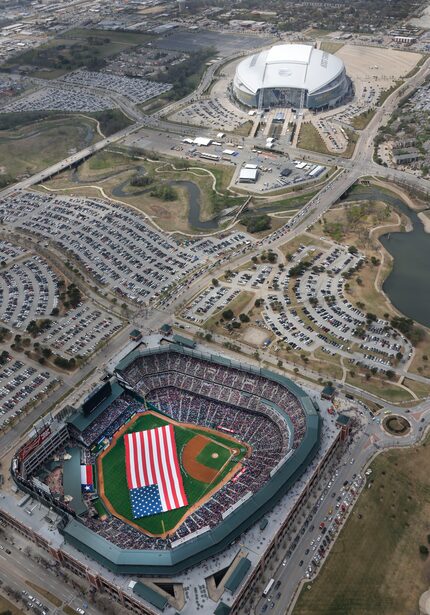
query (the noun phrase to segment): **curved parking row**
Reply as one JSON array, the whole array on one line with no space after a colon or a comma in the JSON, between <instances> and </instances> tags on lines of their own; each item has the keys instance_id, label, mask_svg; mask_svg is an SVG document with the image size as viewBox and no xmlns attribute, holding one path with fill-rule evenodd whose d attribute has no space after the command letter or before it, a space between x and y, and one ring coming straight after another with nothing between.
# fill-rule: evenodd
<instances>
[{"instance_id":1,"label":"curved parking row","mask_svg":"<svg viewBox=\"0 0 430 615\"><path fill-rule=\"evenodd\" d=\"M14 245L7 241L0 240L0 262L3 266L7 264L11 261L23 255L26 251L22 248L18 246Z\"/></svg>"},{"instance_id":2,"label":"curved parking row","mask_svg":"<svg viewBox=\"0 0 430 615\"><path fill-rule=\"evenodd\" d=\"M36 255L25 260L11 264L6 270L0 272L0 320L16 328L24 328L32 320L50 315L53 309L58 305L58 280L55 274L47 262Z\"/></svg>"},{"instance_id":3,"label":"curved parking row","mask_svg":"<svg viewBox=\"0 0 430 615\"><path fill-rule=\"evenodd\" d=\"M21 414L25 410L29 403L34 401L46 393L58 380L48 371L40 370L36 368L25 364L19 360L15 360L8 354L5 364L0 367L0 425L6 425Z\"/></svg>"}]
</instances>

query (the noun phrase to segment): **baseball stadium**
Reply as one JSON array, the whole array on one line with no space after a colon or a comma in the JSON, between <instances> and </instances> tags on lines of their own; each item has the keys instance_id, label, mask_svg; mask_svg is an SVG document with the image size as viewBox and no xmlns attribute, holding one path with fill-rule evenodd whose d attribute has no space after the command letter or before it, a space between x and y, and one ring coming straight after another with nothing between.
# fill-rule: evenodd
<instances>
[{"instance_id":1,"label":"baseball stadium","mask_svg":"<svg viewBox=\"0 0 430 615\"><path fill-rule=\"evenodd\" d=\"M311 45L299 44L284 44L275 46L245 58L237 67L233 82L233 92L238 101L246 106L260 109L268 107L293 107L317 110L334 107L340 104L348 93L350 88L350 82L346 74L344 65L341 59Z\"/></svg>"},{"instance_id":2,"label":"baseball stadium","mask_svg":"<svg viewBox=\"0 0 430 615\"><path fill-rule=\"evenodd\" d=\"M56 510L61 516L60 531L65 541L115 574L161 575L171 577L222 551L273 508L303 473L318 452L320 441L320 417L311 400L294 382L281 375L172 343L134 351L118 363L113 376L89 395L78 409L69 407L60 420L51 423L17 451L12 463L12 476L20 488Z\"/></svg>"}]
</instances>

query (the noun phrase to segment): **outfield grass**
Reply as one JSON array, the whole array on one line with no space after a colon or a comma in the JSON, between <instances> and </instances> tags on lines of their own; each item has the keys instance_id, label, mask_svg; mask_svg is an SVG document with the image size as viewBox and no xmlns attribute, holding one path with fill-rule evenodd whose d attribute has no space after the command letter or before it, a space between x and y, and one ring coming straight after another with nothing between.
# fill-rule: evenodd
<instances>
[{"instance_id":1,"label":"outfield grass","mask_svg":"<svg viewBox=\"0 0 430 615\"><path fill-rule=\"evenodd\" d=\"M428 520L430 484L428 470L430 462L430 441L428 438L423 446L410 449L389 451L378 456L372 465L372 487L365 489L333 548L319 575L313 583L307 583L301 593L294 611L294 615L411 615L417 613L419 596L429 587L430 560L419 555L419 546L427 544L429 528Z\"/></svg>"},{"instance_id":2,"label":"outfield grass","mask_svg":"<svg viewBox=\"0 0 430 615\"><path fill-rule=\"evenodd\" d=\"M131 520L141 528L153 534L161 534L174 528L189 508L198 501L211 489L222 480L237 463L237 459L226 464L223 470L211 484L204 483L189 476L182 466L181 461L183 448L198 432L208 436L206 431L196 428L180 427L175 424L174 428L178 457L180 463L184 487L189 504L182 508L140 519L134 520L132 515L128 485L126 479L125 448L123 436L119 438L114 446L102 459L102 467L104 478L104 488L106 497L118 513L126 518ZM137 419L124 433L147 430L169 423L161 415L145 414ZM232 446L232 442L218 434L211 434L210 437L227 446ZM225 447L218 447L216 452L222 455L225 450ZM238 458L245 456L246 450L242 448Z\"/></svg>"},{"instance_id":3,"label":"outfield grass","mask_svg":"<svg viewBox=\"0 0 430 615\"><path fill-rule=\"evenodd\" d=\"M100 517L101 517L108 513L107 512L105 507L101 498L98 498L100 499L94 501L93 504L93 505L97 512Z\"/></svg>"}]
</instances>

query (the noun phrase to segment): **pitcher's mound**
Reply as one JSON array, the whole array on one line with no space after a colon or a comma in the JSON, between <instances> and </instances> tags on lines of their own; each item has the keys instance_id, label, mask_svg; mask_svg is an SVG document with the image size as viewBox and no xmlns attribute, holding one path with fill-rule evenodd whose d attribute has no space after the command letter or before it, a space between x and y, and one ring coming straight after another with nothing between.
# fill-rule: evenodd
<instances>
[{"instance_id":1,"label":"pitcher's mound","mask_svg":"<svg viewBox=\"0 0 430 615\"><path fill-rule=\"evenodd\" d=\"M212 453L211 456L213 459L217 459L219 456L219 454L217 453Z\"/></svg>"}]
</instances>

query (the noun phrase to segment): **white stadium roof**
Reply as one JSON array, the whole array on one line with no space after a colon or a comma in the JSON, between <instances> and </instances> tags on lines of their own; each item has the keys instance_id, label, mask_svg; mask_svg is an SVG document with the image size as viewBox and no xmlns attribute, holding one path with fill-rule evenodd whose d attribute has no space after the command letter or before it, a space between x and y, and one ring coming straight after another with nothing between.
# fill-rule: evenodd
<instances>
[{"instance_id":1,"label":"white stadium roof","mask_svg":"<svg viewBox=\"0 0 430 615\"><path fill-rule=\"evenodd\" d=\"M240 82L241 87L245 87L249 92L255 94L260 88L291 88L306 89L310 95L319 90L338 76L345 69L342 60L333 55L315 48L311 45L290 44L276 45L269 49L248 57L237 66L236 77Z\"/></svg>"}]
</instances>

